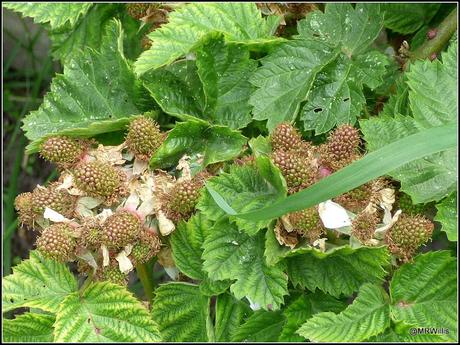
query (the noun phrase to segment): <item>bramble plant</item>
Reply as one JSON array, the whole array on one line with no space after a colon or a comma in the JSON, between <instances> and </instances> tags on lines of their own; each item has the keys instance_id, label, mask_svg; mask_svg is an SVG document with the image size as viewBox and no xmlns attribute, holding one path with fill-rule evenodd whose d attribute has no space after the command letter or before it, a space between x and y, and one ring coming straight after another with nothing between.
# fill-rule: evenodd
<instances>
[{"instance_id":1,"label":"bramble plant","mask_svg":"<svg viewBox=\"0 0 460 345\"><path fill-rule=\"evenodd\" d=\"M3 340L9 342L408 342L456 342L457 335L457 13L456 4L362 3L309 4L267 3L5 3L4 8L19 12L47 28L52 44L52 56L63 65L63 73L55 76L41 106L24 117L22 128L29 141L26 152L39 155L58 169L58 179L17 196L14 203L19 226L37 234L36 248L2 279ZM160 282L158 271L168 274Z\"/></svg>"}]
</instances>

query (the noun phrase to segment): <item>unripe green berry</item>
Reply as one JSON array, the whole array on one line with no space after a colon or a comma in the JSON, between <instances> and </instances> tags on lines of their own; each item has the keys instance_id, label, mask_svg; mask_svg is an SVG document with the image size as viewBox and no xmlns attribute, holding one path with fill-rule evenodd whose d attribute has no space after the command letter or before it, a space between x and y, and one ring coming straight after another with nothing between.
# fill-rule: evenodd
<instances>
[{"instance_id":1,"label":"unripe green berry","mask_svg":"<svg viewBox=\"0 0 460 345\"><path fill-rule=\"evenodd\" d=\"M76 197L71 195L64 189L56 189L57 184L53 183L46 188L42 187L36 187L32 194L32 209L34 213L37 217L43 215L46 207L47 207L59 213L68 218L72 218L75 208L76 201Z\"/></svg>"},{"instance_id":2,"label":"unripe green berry","mask_svg":"<svg viewBox=\"0 0 460 345\"><path fill-rule=\"evenodd\" d=\"M313 183L314 174L308 160L296 152L292 151L285 152L287 151L278 150L272 154L272 161L280 170L286 181L289 192L292 193L307 187Z\"/></svg>"},{"instance_id":3,"label":"unripe green berry","mask_svg":"<svg viewBox=\"0 0 460 345\"><path fill-rule=\"evenodd\" d=\"M98 161L91 161L93 162L83 163L76 167L74 174L75 182L78 188L92 196L106 198L114 195L121 186L123 182L121 172L114 167L107 163L103 163Z\"/></svg>"},{"instance_id":4,"label":"unripe green berry","mask_svg":"<svg viewBox=\"0 0 460 345\"><path fill-rule=\"evenodd\" d=\"M65 167L70 166L78 161L82 156L86 150L86 146L80 142L69 137L65 136L55 136L47 139L41 146L40 151L40 155L45 159L51 162Z\"/></svg>"},{"instance_id":5,"label":"unripe green berry","mask_svg":"<svg viewBox=\"0 0 460 345\"><path fill-rule=\"evenodd\" d=\"M367 212L363 211L359 213L355 217L352 222L352 227L351 234L359 240L360 242L365 243L372 239L378 223L378 217L376 212L372 213Z\"/></svg>"},{"instance_id":6,"label":"unripe green berry","mask_svg":"<svg viewBox=\"0 0 460 345\"><path fill-rule=\"evenodd\" d=\"M160 132L158 124L150 118L143 116L141 116L131 121L126 138L126 143L129 149L138 159L147 160L151 158L151 157L160 146L164 139L164 135Z\"/></svg>"},{"instance_id":7,"label":"unripe green berry","mask_svg":"<svg viewBox=\"0 0 460 345\"><path fill-rule=\"evenodd\" d=\"M160 251L161 247L161 241L158 235L157 235L151 231L146 230L141 232L139 240L133 247L130 255L134 264L142 264L147 262Z\"/></svg>"},{"instance_id":8,"label":"unripe green berry","mask_svg":"<svg viewBox=\"0 0 460 345\"><path fill-rule=\"evenodd\" d=\"M22 193L18 195L15 199L15 208L18 213L18 220L21 225L32 226L35 218L35 213L33 212L32 193L26 192L27 193Z\"/></svg>"},{"instance_id":9,"label":"unripe green berry","mask_svg":"<svg viewBox=\"0 0 460 345\"><path fill-rule=\"evenodd\" d=\"M102 225L104 241L108 248L121 248L135 241L141 230L142 225L140 219L130 211L122 210L115 213L108 217Z\"/></svg>"},{"instance_id":10,"label":"unripe green berry","mask_svg":"<svg viewBox=\"0 0 460 345\"><path fill-rule=\"evenodd\" d=\"M274 129L270 136L273 151L283 150L284 151L289 151L293 149L297 149L300 145L302 141L301 135L297 129L289 123L281 123Z\"/></svg>"},{"instance_id":11,"label":"unripe green berry","mask_svg":"<svg viewBox=\"0 0 460 345\"><path fill-rule=\"evenodd\" d=\"M118 264L116 260L111 260L110 264L107 266L103 267L99 269L96 275L96 279L100 281L106 281L123 286L126 286L128 282L127 275L120 271Z\"/></svg>"},{"instance_id":12,"label":"unripe green berry","mask_svg":"<svg viewBox=\"0 0 460 345\"><path fill-rule=\"evenodd\" d=\"M409 261L419 247L427 242L431 237L434 227L433 222L422 216L410 216L402 213L397 221L385 234L385 240L391 252L404 261Z\"/></svg>"},{"instance_id":13,"label":"unripe green berry","mask_svg":"<svg viewBox=\"0 0 460 345\"><path fill-rule=\"evenodd\" d=\"M76 241L73 235L73 231L67 224L61 223L56 223L44 229L37 241L37 248L44 256L62 262L70 261L73 257L76 246Z\"/></svg>"},{"instance_id":14,"label":"unripe green berry","mask_svg":"<svg viewBox=\"0 0 460 345\"><path fill-rule=\"evenodd\" d=\"M189 218L194 211L200 195L200 191L203 185L203 180L196 178L189 180L184 180L176 183L170 191L166 201L167 213L168 218L172 219L177 222L182 219L185 220Z\"/></svg>"},{"instance_id":15,"label":"unripe green berry","mask_svg":"<svg viewBox=\"0 0 460 345\"><path fill-rule=\"evenodd\" d=\"M407 194L403 193L399 193L399 197L398 204L399 208L405 213L412 215L421 214L423 213L425 209L425 205L423 204L413 204L411 197Z\"/></svg>"},{"instance_id":16,"label":"unripe green berry","mask_svg":"<svg viewBox=\"0 0 460 345\"><path fill-rule=\"evenodd\" d=\"M289 221L293 227L296 232L302 236L307 238L312 243L319 238L324 232L324 228L320 219L318 211L315 206L305 209L295 212L289 214Z\"/></svg>"}]
</instances>

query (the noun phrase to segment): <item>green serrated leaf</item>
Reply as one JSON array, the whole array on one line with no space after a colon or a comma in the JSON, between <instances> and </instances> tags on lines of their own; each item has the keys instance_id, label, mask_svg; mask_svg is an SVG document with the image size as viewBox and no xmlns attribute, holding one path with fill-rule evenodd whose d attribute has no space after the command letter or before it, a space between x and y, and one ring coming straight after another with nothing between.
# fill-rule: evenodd
<instances>
[{"instance_id":1,"label":"green serrated leaf","mask_svg":"<svg viewBox=\"0 0 460 345\"><path fill-rule=\"evenodd\" d=\"M29 312L18 316L11 320L7 319L3 319L3 325L2 329L3 333L2 338L4 342L16 342L20 343L41 342L45 343L48 342L53 342L53 325L55 321L55 315L39 314Z\"/></svg>"},{"instance_id":2,"label":"green serrated leaf","mask_svg":"<svg viewBox=\"0 0 460 345\"><path fill-rule=\"evenodd\" d=\"M390 284L391 308L392 319L396 322L403 322L414 327L446 328L450 330L448 334L442 334L438 336L446 341L455 341L457 337L457 271L456 258L452 257L448 251L436 251L418 255L413 262L402 266L396 271Z\"/></svg>"},{"instance_id":3,"label":"green serrated leaf","mask_svg":"<svg viewBox=\"0 0 460 345\"><path fill-rule=\"evenodd\" d=\"M397 116L393 118L382 116L359 122L369 150L376 150L396 140L421 131L425 129L445 125L457 126L457 83L455 73L456 69L455 64L448 63L444 65L438 61L417 61L412 64L410 72L406 74L409 87L409 98L413 116ZM391 172L390 176L401 181L401 190L410 195L415 203L425 203L442 199L457 189L457 156L455 147L438 153L429 155L406 164ZM454 43L443 56L448 62L456 56L456 46Z\"/></svg>"},{"instance_id":4,"label":"green serrated leaf","mask_svg":"<svg viewBox=\"0 0 460 345\"><path fill-rule=\"evenodd\" d=\"M277 342L283 326L286 320L281 311L257 311L249 317L245 323L238 328L233 337L232 341L237 342Z\"/></svg>"},{"instance_id":5,"label":"green serrated leaf","mask_svg":"<svg viewBox=\"0 0 460 345\"><path fill-rule=\"evenodd\" d=\"M262 66L258 68L249 81L258 88L250 98L249 103L254 106L253 113L256 120L267 120L267 127L272 130L278 123L294 121L299 110L301 102L305 101L317 74L325 66L336 58L338 51L332 49L326 44L303 39L285 42L268 55L261 59Z\"/></svg>"},{"instance_id":6,"label":"green serrated leaf","mask_svg":"<svg viewBox=\"0 0 460 345\"><path fill-rule=\"evenodd\" d=\"M367 342L390 343L412 343L419 342L430 343L444 341L438 335L426 334L411 334L411 328L405 329L403 333L398 332L393 328L389 328L384 332L372 337L366 340Z\"/></svg>"},{"instance_id":7,"label":"green serrated leaf","mask_svg":"<svg viewBox=\"0 0 460 345\"><path fill-rule=\"evenodd\" d=\"M423 25L429 23L440 7L440 3L381 3L381 8L385 18L384 23L385 27L402 34L408 34L413 33L419 29Z\"/></svg>"},{"instance_id":8,"label":"green serrated leaf","mask_svg":"<svg viewBox=\"0 0 460 345\"><path fill-rule=\"evenodd\" d=\"M396 81L395 86L396 88L395 93L390 95L390 97L379 114L379 116L384 117L384 116L393 117L398 114L405 115L411 115L408 96L409 94L409 87L404 73Z\"/></svg>"},{"instance_id":9,"label":"green serrated leaf","mask_svg":"<svg viewBox=\"0 0 460 345\"><path fill-rule=\"evenodd\" d=\"M187 54L202 37L211 32L216 31L225 35L226 41L239 43L250 46L256 46L269 45L283 39L272 36L274 24L273 17L268 20L264 19L254 3L192 3L180 7L169 15L168 23L148 35L153 42L152 47L141 55L135 64L136 73L141 74L171 63L175 60Z\"/></svg>"},{"instance_id":10,"label":"green serrated leaf","mask_svg":"<svg viewBox=\"0 0 460 345\"><path fill-rule=\"evenodd\" d=\"M21 262L19 265L13 268L13 274L3 278L2 285L2 311L4 312L22 307L38 308L50 312L56 312L61 302L70 294L77 290L77 281L71 273L66 265L57 262L53 260L45 259L38 251L31 251L29 259Z\"/></svg>"},{"instance_id":11,"label":"green serrated leaf","mask_svg":"<svg viewBox=\"0 0 460 345\"><path fill-rule=\"evenodd\" d=\"M241 231L225 217L216 223L209 236L205 239L203 257L204 261L203 268L213 280L231 279L236 281L231 285L230 289L237 299L248 297L252 302L260 304L265 309L279 309L283 301L283 296L287 294L287 277L280 265L268 266L264 256L264 236L263 231L252 237Z\"/></svg>"},{"instance_id":12,"label":"green serrated leaf","mask_svg":"<svg viewBox=\"0 0 460 345\"><path fill-rule=\"evenodd\" d=\"M390 326L390 312L388 296L382 287L370 284L366 284L361 287L358 295L351 305L346 308L343 312L336 314L329 312L320 313L314 316L310 319L298 330L298 334L314 342L358 342L380 333Z\"/></svg>"},{"instance_id":13,"label":"green serrated leaf","mask_svg":"<svg viewBox=\"0 0 460 345\"><path fill-rule=\"evenodd\" d=\"M217 204L212 201L210 190L219 193L222 197L222 202L226 203L229 208L238 212L245 212L259 208L281 199L286 195L286 187L285 182L278 169L271 162L267 157L261 156L256 159L256 165L235 166L231 166L229 173L223 173L216 177L209 179L206 185L208 189L204 193L197 206L207 217L213 220L217 220L222 212ZM239 229L246 231L248 234L253 235L270 224L271 220L264 220L255 222L251 220L245 220L238 218L230 217L230 219L236 223Z\"/></svg>"},{"instance_id":14,"label":"green serrated leaf","mask_svg":"<svg viewBox=\"0 0 460 345\"><path fill-rule=\"evenodd\" d=\"M206 274L206 276L200 283L199 288L200 286L200 291L203 295L208 296L217 296L223 294L231 286L233 282L230 280L211 280Z\"/></svg>"},{"instance_id":15,"label":"green serrated leaf","mask_svg":"<svg viewBox=\"0 0 460 345\"><path fill-rule=\"evenodd\" d=\"M252 313L252 311L248 305L242 301L238 301L230 294L226 293L217 297L216 304L215 334L216 342L228 342L232 341L236 330Z\"/></svg>"},{"instance_id":16,"label":"green serrated leaf","mask_svg":"<svg viewBox=\"0 0 460 345\"><path fill-rule=\"evenodd\" d=\"M248 144L251 149L253 154L257 157L261 155L267 155L271 154L272 150L272 147L269 138L260 135L257 137L251 138L248 143Z\"/></svg>"},{"instance_id":17,"label":"green serrated leaf","mask_svg":"<svg viewBox=\"0 0 460 345\"><path fill-rule=\"evenodd\" d=\"M82 52L74 56L73 60L64 66L64 75L58 75L53 79L50 92L45 96L44 101L39 109L30 113L24 120L24 129L27 137L31 142L28 147L29 152L37 151L42 140L47 136L54 134L63 134L83 136L91 136L101 133L123 129L127 122L129 117L143 112L135 103L141 100L141 84L136 80L129 64L123 54L123 30L119 21L113 20L107 27L103 42L98 53L93 48L87 48Z\"/></svg>"},{"instance_id":18,"label":"green serrated leaf","mask_svg":"<svg viewBox=\"0 0 460 345\"><path fill-rule=\"evenodd\" d=\"M161 340L156 323L152 320L148 311L134 296L123 287L109 282L101 282L89 284L84 291L72 293L61 303L56 316L55 329L55 342L157 342Z\"/></svg>"},{"instance_id":19,"label":"green serrated leaf","mask_svg":"<svg viewBox=\"0 0 460 345\"><path fill-rule=\"evenodd\" d=\"M206 322L209 312L209 298L201 294L198 286L186 283L174 283L161 284L155 291L155 296L152 307L152 313L154 320L158 323L163 341L170 342L204 342L208 341Z\"/></svg>"},{"instance_id":20,"label":"green serrated leaf","mask_svg":"<svg viewBox=\"0 0 460 345\"><path fill-rule=\"evenodd\" d=\"M35 23L49 23L51 28L54 29L61 27L68 23L72 26L75 25L80 17L85 15L93 4L94 3L34 3L28 2L26 3L4 3L2 6L6 8L17 12L21 12L23 16L32 17Z\"/></svg>"},{"instance_id":21,"label":"green serrated leaf","mask_svg":"<svg viewBox=\"0 0 460 345\"><path fill-rule=\"evenodd\" d=\"M447 238L451 241L456 242L458 237L458 221L457 198L457 194L453 193L448 197L444 199L436 205L437 212L434 220L440 222L442 227L441 228L442 231L446 232Z\"/></svg>"},{"instance_id":22,"label":"green serrated leaf","mask_svg":"<svg viewBox=\"0 0 460 345\"><path fill-rule=\"evenodd\" d=\"M309 13L305 19L298 22L298 31L300 37L312 38L339 47L349 57L366 52L371 43L376 39L382 28L383 24L383 16L380 10L379 4L363 3L358 3L354 9L350 3L330 3L326 5L324 13L320 11L314 11Z\"/></svg>"},{"instance_id":23,"label":"green serrated leaf","mask_svg":"<svg viewBox=\"0 0 460 345\"><path fill-rule=\"evenodd\" d=\"M214 124L224 125L233 128L241 128L246 126L251 120L250 112L251 108L247 101L254 88L248 80L255 69L257 63L249 58L249 50L243 46L232 44L226 45L222 34L215 33L206 36L193 48L196 55L196 62L189 60L179 61L168 67L156 70L143 77L145 86L150 92L152 96L165 112L182 119L187 119L191 117L202 119Z\"/></svg>"},{"instance_id":24,"label":"green serrated leaf","mask_svg":"<svg viewBox=\"0 0 460 345\"><path fill-rule=\"evenodd\" d=\"M149 164L153 168L162 168L176 166L180 158L184 155L202 155L200 165L203 170L207 165L231 159L238 155L241 151L243 146L246 142L246 138L237 131L224 126L211 125L205 122L194 120L189 120L186 122L176 123L176 125L168 134L167 138L158 149L152 157Z\"/></svg>"},{"instance_id":25,"label":"green serrated leaf","mask_svg":"<svg viewBox=\"0 0 460 345\"><path fill-rule=\"evenodd\" d=\"M389 264L390 259L388 251L385 247L362 247L354 249L349 246L344 246L335 248L327 252L322 252L314 248L306 248L286 258L287 262L287 271L290 278L294 285L299 285L313 291L317 289L336 297L340 297L342 295L349 296L360 288L364 283L381 283L386 274L386 269Z\"/></svg>"}]
</instances>

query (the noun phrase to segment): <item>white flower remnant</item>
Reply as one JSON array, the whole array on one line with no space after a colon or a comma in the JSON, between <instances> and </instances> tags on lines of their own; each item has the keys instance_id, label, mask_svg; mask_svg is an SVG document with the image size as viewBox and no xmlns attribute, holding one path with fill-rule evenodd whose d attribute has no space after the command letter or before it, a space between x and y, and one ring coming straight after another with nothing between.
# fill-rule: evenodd
<instances>
[{"instance_id":1,"label":"white flower remnant","mask_svg":"<svg viewBox=\"0 0 460 345\"><path fill-rule=\"evenodd\" d=\"M351 220L345 208L338 204L330 200L325 201L327 202L323 202L318 205L318 211L322 222L325 227L329 229L335 229L352 225Z\"/></svg>"}]
</instances>

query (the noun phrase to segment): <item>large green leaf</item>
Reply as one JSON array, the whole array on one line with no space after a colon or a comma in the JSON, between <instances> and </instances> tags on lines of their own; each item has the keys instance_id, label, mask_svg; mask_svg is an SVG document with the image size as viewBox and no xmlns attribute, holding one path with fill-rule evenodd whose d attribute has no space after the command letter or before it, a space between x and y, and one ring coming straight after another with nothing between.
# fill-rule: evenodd
<instances>
[{"instance_id":1,"label":"large green leaf","mask_svg":"<svg viewBox=\"0 0 460 345\"><path fill-rule=\"evenodd\" d=\"M217 297L216 304L215 331L215 340L218 342L229 342L233 339L235 332L240 325L250 316L252 312L248 304L244 303L244 301L238 301L231 294L226 293Z\"/></svg>"},{"instance_id":2,"label":"large green leaf","mask_svg":"<svg viewBox=\"0 0 460 345\"><path fill-rule=\"evenodd\" d=\"M209 313L209 298L201 294L198 286L186 283L168 283L162 285L155 290L155 296L152 307L152 313L154 320L158 323L163 341L172 342L204 342L208 341L207 330L206 326Z\"/></svg>"},{"instance_id":3,"label":"large green leaf","mask_svg":"<svg viewBox=\"0 0 460 345\"><path fill-rule=\"evenodd\" d=\"M264 236L263 231L252 237L241 231L226 218L222 218L214 226L209 236L205 239L203 257L204 261L203 268L213 280L231 279L236 281L231 285L230 289L237 299L248 297L252 302L257 303L264 309L279 309L283 301L283 296L287 294L287 277L280 264L273 266L268 266L264 256Z\"/></svg>"},{"instance_id":4,"label":"large green leaf","mask_svg":"<svg viewBox=\"0 0 460 345\"><path fill-rule=\"evenodd\" d=\"M3 319L2 329L3 333L2 337L4 342L16 342L20 343L41 342L45 343L49 342L53 342L54 337L53 334L53 325L55 321L55 316L47 314L26 313L16 316L14 320Z\"/></svg>"},{"instance_id":5,"label":"large green leaf","mask_svg":"<svg viewBox=\"0 0 460 345\"><path fill-rule=\"evenodd\" d=\"M386 269L389 265L390 258L386 247L362 247L354 249L348 246L343 246L331 250L327 252L322 252L314 248L310 248L304 249L302 254L297 253L291 257L287 257L287 269L289 277L294 285L299 285L313 291L318 289L331 295L338 297L342 295L349 296L360 288L364 283L381 283L386 274Z\"/></svg>"},{"instance_id":6,"label":"large green leaf","mask_svg":"<svg viewBox=\"0 0 460 345\"><path fill-rule=\"evenodd\" d=\"M237 342L277 342L283 326L285 322L285 318L281 311L264 311L257 311L251 316L248 319L244 324L239 327L233 337L232 341Z\"/></svg>"},{"instance_id":7,"label":"large green leaf","mask_svg":"<svg viewBox=\"0 0 460 345\"><path fill-rule=\"evenodd\" d=\"M57 262L53 260L45 259L38 251L30 251L30 259L22 261L18 266L13 268L13 274L3 278L2 285L2 312L22 307L38 308L50 312L56 312L61 302L71 293L77 290L77 281L71 273L66 265Z\"/></svg>"},{"instance_id":8,"label":"large green leaf","mask_svg":"<svg viewBox=\"0 0 460 345\"><path fill-rule=\"evenodd\" d=\"M194 49L196 56L196 62L188 60L179 61L170 66L153 71L144 76L145 86L165 112L182 119L187 119L191 117L203 119L215 124L225 125L234 128L241 128L246 126L251 120L250 112L251 108L248 101L254 87L247 81L255 69L257 63L249 58L249 50L242 46L234 44L226 45L222 34L211 34L204 37Z\"/></svg>"},{"instance_id":9,"label":"large green leaf","mask_svg":"<svg viewBox=\"0 0 460 345\"><path fill-rule=\"evenodd\" d=\"M122 129L128 121L129 116L143 112L136 103L141 101L141 84L136 79L129 64L123 54L123 33L120 21L114 20L107 26L105 36L99 52L87 47L83 52L74 56L71 62L65 65L63 75L58 75L53 79L50 92L45 96L44 101L38 110L31 112L24 120L24 128L27 138L33 142L28 147L28 151L36 151L40 143L46 136L54 134L64 134L84 136L90 136L111 131Z\"/></svg>"},{"instance_id":10,"label":"large green leaf","mask_svg":"<svg viewBox=\"0 0 460 345\"><path fill-rule=\"evenodd\" d=\"M80 17L85 15L93 4L94 3L36 3L29 2L25 3L6 3L2 5L5 8L19 12L28 17L32 17L36 23L49 23L51 28L54 29L61 27L68 23L73 27L77 22Z\"/></svg>"},{"instance_id":11,"label":"large green leaf","mask_svg":"<svg viewBox=\"0 0 460 345\"><path fill-rule=\"evenodd\" d=\"M375 150L399 139L428 128L444 125L450 125L453 129L457 124L457 91L456 64L449 62L456 57L456 44L453 44L443 56L444 64L438 61L417 61L411 65L411 70L407 74L407 83L410 87L409 98L413 116L397 116L393 117L383 116L361 121L361 127L369 150ZM452 192L456 190L457 180L457 160L456 147L434 154L428 154L400 167L390 172L391 177L401 181L401 190L410 195L415 203L425 203L430 201L442 199ZM435 137L437 141L441 140Z\"/></svg>"},{"instance_id":12,"label":"large green leaf","mask_svg":"<svg viewBox=\"0 0 460 345\"><path fill-rule=\"evenodd\" d=\"M449 241L457 241L458 237L458 218L457 199L457 195L458 194L454 193L449 196L436 205L437 212L434 220L440 222L442 227L441 230L445 232Z\"/></svg>"},{"instance_id":13,"label":"large green leaf","mask_svg":"<svg viewBox=\"0 0 460 345\"><path fill-rule=\"evenodd\" d=\"M176 123L176 126L168 133L168 137L162 144L151 158L150 162L151 168L162 168L176 166L180 158L185 154L192 156L203 155L200 158L200 167L203 168L210 164L219 162L235 158L241 151L247 139L237 131L224 126L216 125L211 125L205 122L196 120L189 120L185 122Z\"/></svg>"},{"instance_id":14,"label":"large green leaf","mask_svg":"<svg viewBox=\"0 0 460 345\"><path fill-rule=\"evenodd\" d=\"M396 32L403 34L409 34L415 32L423 25L428 23L436 13L440 7L440 3L382 3L380 5L385 18L384 23L386 27Z\"/></svg>"},{"instance_id":15,"label":"large green leaf","mask_svg":"<svg viewBox=\"0 0 460 345\"><path fill-rule=\"evenodd\" d=\"M122 286L106 282L92 283L83 291L72 293L61 303L56 316L55 329L55 342L157 342L161 340L157 325L152 319L146 307Z\"/></svg>"},{"instance_id":16,"label":"large green leaf","mask_svg":"<svg viewBox=\"0 0 460 345\"><path fill-rule=\"evenodd\" d=\"M314 316L305 323L298 331L300 335L315 342L358 342L380 333L390 326L390 315L389 300L388 296L382 287L370 284L366 284L361 287L358 295L351 305L346 308L343 312L336 314L329 312L320 313Z\"/></svg>"},{"instance_id":17,"label":"large green leaf","mask_svg":"<svg viewBox=\"0 0 460 345\"><path fill-rule=\"evenodd\" d=\"M320 11L314 11L309 13L306 18L298 23L298 32L301 37L310 38L317 40L323 41L335 46L340 47L343 53L350 57L366 52L368 48L377 37L381 30L383 25L383 16L380 10L379 4L369 3L359 3L353 8L350 3L331 3L326 5L324 13Z\"/></svg>"},{"instance_id":18,"label":"large green leaf","mask_svg":"<svg viewBox=\"0 0 460 345\"><path fill-rule=\"evenodd\" d=\"M213 202L209 190L214 191L211 193L220 193L224 201L229 204L231 208L240 212L245 212L259 208L277 201L283 198L286 194L286 187L285 182L279 171L279 169L273 165L267 157L260 157L256 158L256 165L234 166L230 166L230 173L223 173L216 177L209 179L206 184L208 189L200 200L197 207L211 219L216 220L222 212L217 204ZM231 217L229 218L236 223L239 229L244 231L251 235L268 226L271 220L264 220L255 222L249 219L243 219Z\"/></svg>"},{"instance_id":19,"label":"large green leaf","mask_svg":"<svg viewBox=\"0 0 460 345\"><path fill-rule=\"evenodd\" d=\"M395 322L402 322L413 327L420 327L445 328L449 329L449 333L438 336L447 341L454 341L457 337L457 271L456 258L452 257L448 251L438 251L419 255L414 259L414 263L406 264L396 271L390 284L391 303L391 311L392 317Z\"/></svg>"},{"instance_id":20,"label":"large green leaf","mask_svg":"<svg viewBox=\"0 0 460 345\"><path fill-rule=\"evenodd\" d=\"M283 43L275 50L261 60L262 66L258 68L250 81L258 88L251 97L249 103L254 106L253 112L255 120L267 120L267 128L272 129L279 123L287 121L293 123L300 108L301 102L305 101L317 74L325 66L336 58L338 51L331 48L326 44L303 39Z\"/></svg>"},{"instance_id":21,"label":"large green leaf","mask_svg":"<svg viewBox=\"0 0 460 345\"><path fill-rule=\"evenodd\" d=\"M141 55L135 64L136 73L141 74L153 69L169 64L188 53L191 49L202 37L211 32L216 31L224 34L227 41L241 43L249 46L267 44L281 39L271 36L276 28L274 18L264 19L254 3L192 3L180 7L169 15L168 23L151 33L149 37L153 42L152 47Z\"/></svg>"}]
</instances>

